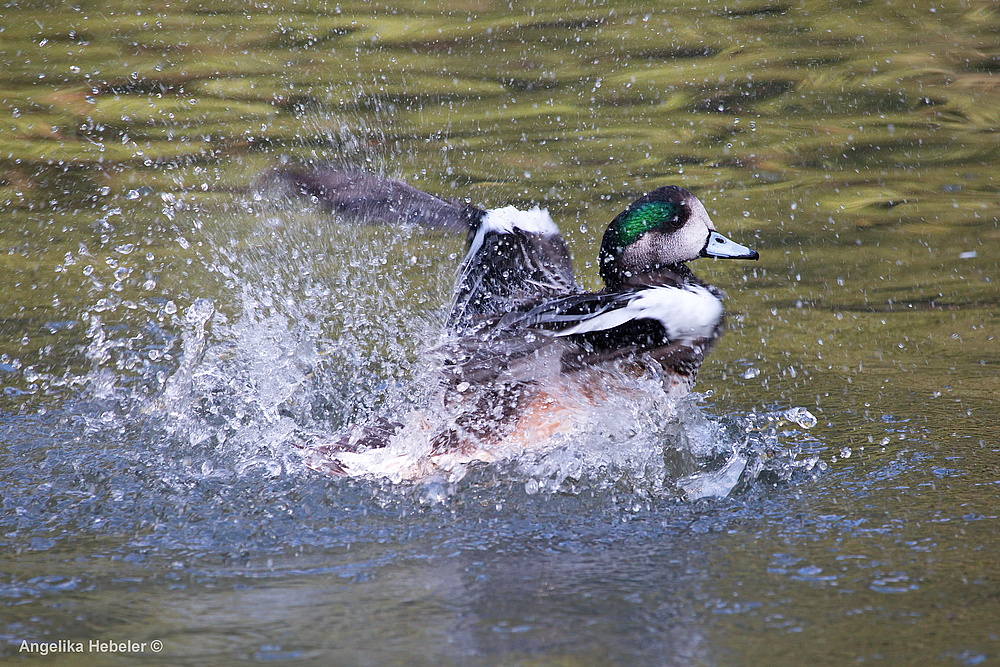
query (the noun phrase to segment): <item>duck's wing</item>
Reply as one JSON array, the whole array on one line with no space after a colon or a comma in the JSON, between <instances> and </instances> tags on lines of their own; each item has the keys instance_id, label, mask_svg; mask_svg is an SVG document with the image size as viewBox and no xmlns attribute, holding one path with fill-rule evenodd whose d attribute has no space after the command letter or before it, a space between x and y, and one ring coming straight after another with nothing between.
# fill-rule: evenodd
<instances>
[{"instance_id":1,"label":"duck's wing","mask_svg":"<svg viewBox=\"0 0 1000 667\"><path fill-rule=\"evenodd\" d=\"M273 170L262 179L266 183L279 183L315 200L332 211L358 220L391 224L417 224L431 228L461 232L471 230L485 213L482 209L460 202L445 200L419 190L399 180L384 178L356 169L334 164L320 164L301 167L284 167Z\"/></svg>"},{"instance_id":2,"label":"duck's wing","mask_svg":"<svg viewBox=\"0 0 1000 667\"><path fill-rule=\"evenodd\" d=\"M578 294L581 290L574 278L571 258L565 243L547 211L536 207L527 211L519 211L512 206L488 211L481 217L470 236L469 248L460 270L456 288L456 294L449 320L451 332L462 334L478 327L483 323L538 302Z\"/></svg>"},{"instance_id":3,"label":"duck's wing","mask_svg":"<svg viewBox=\"0 0 1000 667\"><path fill-rule=\"evenodd\" d=\"M704 284L679 285L633 286L626 289L573 295L543 303L520 313L511 313L498 323L498 329L524 329L545 331L556 337L575 343L579 351L565 359L569 363L589 363L648 352L667 369L688 373L696 370L708 348L721 333L723 309L719 292Z\"/></svg>"}]
</instances>

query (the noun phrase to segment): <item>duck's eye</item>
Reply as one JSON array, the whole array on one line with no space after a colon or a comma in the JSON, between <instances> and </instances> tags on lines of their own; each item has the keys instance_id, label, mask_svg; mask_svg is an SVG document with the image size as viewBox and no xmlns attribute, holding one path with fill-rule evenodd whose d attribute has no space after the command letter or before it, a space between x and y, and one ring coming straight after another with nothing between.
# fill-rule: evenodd
<instances>
[{"instance_id":1,"label":"duck's eye","mask_svg":"<svg viewBox=\"0 0 1000 667\"><path fill-rule=\"evenodd\" d=\"M686 207L681 204L672 206L671 213L664 222L664 226L676 229L682 227L688 216Z\"/></svg>"}]
</instances>

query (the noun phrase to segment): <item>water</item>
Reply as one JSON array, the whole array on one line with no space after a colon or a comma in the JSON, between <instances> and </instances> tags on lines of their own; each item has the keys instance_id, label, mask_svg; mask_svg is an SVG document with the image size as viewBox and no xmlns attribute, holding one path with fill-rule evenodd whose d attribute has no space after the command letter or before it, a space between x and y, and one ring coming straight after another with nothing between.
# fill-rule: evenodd
<instances>
[{"instance_id":1,"label":"water","mask_svg":"<svg viewBox=\"0 0 1000 667\"><path fill-rule=\"evenodd\" d=\"M988 664L998 657L997 404L997 167L996 8L989 2L948 2L932 6L671 4L650 12L619 3L528 8L288 2L248 7L11 4L0 19L0 186L3 305L0 309L0 614L1 656L32 660L22 642L162 640L161 650L99 656L112 663L471 664ZM285 160L345 159L434 192L487 205L547 205L567 237L585 285L597 287L596 244L607 220L644 189L672 182L696 191L722 231L762 252L755 266L700 261L692 268L727 291L728 329L675 422L628 404L639 431L620 434L617 466L580 467L582 445L418 484L327 478L304 467L299 448L372 416L420 406L426 355L442 324L463 240L431 232L344 224L306 203L254 188L259 175ZM662 443L673 438L704 453L699 469L664 485ZM95 655L61 651L58 662L92 664Z\"/></svg>"}]
</instances>

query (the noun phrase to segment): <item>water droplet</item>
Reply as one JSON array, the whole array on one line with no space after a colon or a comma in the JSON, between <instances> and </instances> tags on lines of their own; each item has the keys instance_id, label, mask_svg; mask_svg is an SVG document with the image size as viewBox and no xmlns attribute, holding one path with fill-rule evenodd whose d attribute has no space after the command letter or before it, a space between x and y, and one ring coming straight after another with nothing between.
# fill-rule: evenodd
<instances>
[{"instance_id":1,"label":"water droplet","mask_svg":"<svg viewBox=\"0 0 1000 667\"><path fill-rule=\"evenodd\" d=\"M809 411L805 408L801 407L796 407L785 411L782 416L786 420L794 423L804 428L813 428L817 423L816 417Z\"/></svg>"},{"instance_id":2,"label":"water droplet","mask_svg":"<svg viewBox=\"0 0 1000 667\"><path fill-rule=\"evenodd\" d=\"M185 321L190 324L198 326L203 325L214 312L214 302L210 299L204 298L200 298L195 300L193 304L189 307L185 313Z\"/></svg>"}]
</instances>

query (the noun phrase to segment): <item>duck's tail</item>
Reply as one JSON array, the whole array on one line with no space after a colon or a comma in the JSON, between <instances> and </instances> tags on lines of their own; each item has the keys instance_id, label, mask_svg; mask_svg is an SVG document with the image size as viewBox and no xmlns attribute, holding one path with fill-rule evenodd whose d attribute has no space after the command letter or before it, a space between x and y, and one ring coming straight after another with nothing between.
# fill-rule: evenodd
<instances>
[{"instance_id":1,"label":"duck's tail","mask_svg":"<svg viewBox=\"0 0 1000 667\"><path fill-rule=\"evenodd\" d=\"M485 211L469 204L461 202L445 200L419 190L399 180L379 177L355 168L329 163L325 164L276 168L263 176L262 183L266 186L284 186L311 198L334 212L360 221L390 224L418 224L429 228L466 233L477 227Z\"/></svg>"}]
</instances>

